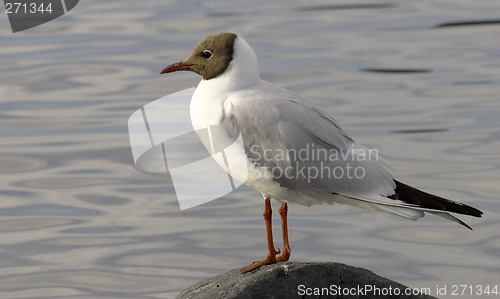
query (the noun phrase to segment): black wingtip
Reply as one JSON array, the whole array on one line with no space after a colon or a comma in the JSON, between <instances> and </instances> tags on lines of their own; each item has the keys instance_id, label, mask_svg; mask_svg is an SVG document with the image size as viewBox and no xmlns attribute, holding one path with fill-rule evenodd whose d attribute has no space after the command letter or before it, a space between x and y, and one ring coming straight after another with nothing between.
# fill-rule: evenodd
<instances>
[{"instance_id":1,"label":"black wingtip","mask_svg":"<svg viewBox=\"0 0 500 299\"><path fill-rule=\"evenodd\" d=\"M434 195L425 192L405 184L395 180L394 181L396 185L395 194L389 198L399 200L428 209L439 211L456 213L480 218L483 214L483 212L475 208L465 204L447 199ZM465 225L467 227L472 230L469 226Z\"/></svg>"}]
</instances>

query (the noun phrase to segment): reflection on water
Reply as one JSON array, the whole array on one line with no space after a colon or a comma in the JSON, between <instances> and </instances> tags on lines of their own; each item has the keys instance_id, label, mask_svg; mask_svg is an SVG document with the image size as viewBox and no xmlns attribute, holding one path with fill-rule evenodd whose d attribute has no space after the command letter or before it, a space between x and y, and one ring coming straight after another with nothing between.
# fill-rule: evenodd
<instances>
[{"instance_id":1,"label":"reflection on water","mask_svg":"<svg viewBox=\"0 0 500 299\"><path fill-rule=\"evenodd\" d=\"M442 1L401 1L397 3L357 4L294 3L284 7L282 2L228 1L198 5L188 1L166 2L159 1L82 2L66 16L19 34L12 34L6 20L0 28L0 173L2 177L0 213L0 298L170 298L194 282L241 266L262 257L266 250L261 195L244 186L218 200L180 212L171 181L168 176L142 173L134 167L126 123L133 111L162 96L197 85L199 78L192 74L157 75L165 65L185 58L197 41L208 34L226 30L240 33L257 50L263 79L303 94L324 107L356 141L377 151L399 171L399 179L431 192L473 205L486 213L482 219L461 218L474 228L474 232L432 215L416 222L339 205L310 207L290 206L290 239L294 261L337 261L368 269L416 288L458 284L481 285L498 284L500 264L499 206L500 146L500 77L498 5L495 1L459 1L452 4Z\"/></svg>"},{"instance_id":2,"label":"reflection on water","mask_svg":"<svg viewBox=\"0 0 500 299\"><path fill-rule=\"evenodd\" d=\"M366 72L383 73L393 73L400 74L409 73L407 74L416 73L428 73L433 71L429 69L391 69L371 68L365 68L361 70Z\"/></svg>"},{"instance_id":3,"label":"reflection on water","mask_svg":"<svg viewBox=\"0 0 500 299\"><path fill-rule=\"evenodd\" d=\"M434 28L453 27L462 26L466 26L485 25L496 25L500 24L500 20L468 20L466 21L450 22L446 23L442 23L435 26Z\"/></svg>"}]
</instances>

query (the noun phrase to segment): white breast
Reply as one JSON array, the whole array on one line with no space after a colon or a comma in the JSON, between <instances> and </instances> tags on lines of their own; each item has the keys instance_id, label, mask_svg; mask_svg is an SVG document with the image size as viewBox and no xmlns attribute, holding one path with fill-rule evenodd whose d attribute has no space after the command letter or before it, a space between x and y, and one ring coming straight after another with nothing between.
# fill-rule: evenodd
<instances>
[{"instance_id":1,"label":"white breast","mask_svg":"<svg viewBox=\"0 0 500 299\"><path fill-rule=\"evenodd\" d=\"M226 113L230 113L231 105L226 95L220 93L217 95L208 91L205 84L200 83L195 92L191 101L190 108L190 116L193 127L209 152L217 163L236 180L242 184L246 181L248 174L249 161L248 161L244 150L243 141L240 135L233 143L222 126L221 121ZM231 144L222 150L220 150L220 144ZM202 136L208 132L208 136Z\"/></svg>"}]
</instances>

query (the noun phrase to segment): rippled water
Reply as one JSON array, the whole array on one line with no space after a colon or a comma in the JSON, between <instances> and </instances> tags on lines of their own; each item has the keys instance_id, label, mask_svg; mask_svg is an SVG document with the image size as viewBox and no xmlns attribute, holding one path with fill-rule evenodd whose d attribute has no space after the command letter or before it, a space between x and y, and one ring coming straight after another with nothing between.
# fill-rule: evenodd
<instances>
[{"instance_id":1,"label":"rippled water","mask_svg":"<svg viewBox=\"0 0 500 299\"><path fill-rule=\"evenodd\" d=\"M180 212L170 180L166 176L142 173L134 167L127 131L127 118L140 107L167 94L196 85L200 78L190 72L159 76L161 68L186 57L196 42L207 34L222 31L238 32L253 46L260 60L261 78L303 94L324 107L358 143L375 149L401 173L398 177L405 182L434 193L473 205L486 213L482 219L460 217L474 228L474 232L432 215L415 222L342 205L306 207L292 205L288 214L293 261L336 261L370 269L376 273L414 287L428 287L435 293L436 285L447 287L450 299L452 285L500 285L500 199L500 30L498 1L457 1L329 2L228 1L210 2L158 1L81 1L69 14L31 30L12 34L6 17L0 18L0 233L0 298L170 298L197 281L239 267L266 255L261 195L247 187L204 205Z\"/></svg>"}]
</instances>

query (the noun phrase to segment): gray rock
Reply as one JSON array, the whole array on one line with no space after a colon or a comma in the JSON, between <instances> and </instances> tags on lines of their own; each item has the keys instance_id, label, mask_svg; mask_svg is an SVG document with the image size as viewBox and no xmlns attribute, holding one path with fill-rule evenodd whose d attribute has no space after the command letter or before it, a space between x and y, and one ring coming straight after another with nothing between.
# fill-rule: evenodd
<instances>
[{"instance_id":1,"label":"gray rock","mask_svg":"<svg viewBox=\"0 0 500 299\"><path fill-rule=\"evenodd\" d=\"M221 275L213 277L197 283L179 294L175 299L205 299L209 298L242 299L272 298L277 299L306 298L310 299L323 298L381 298L388 299L392 298L437 299L429 295L405 295L404 291L408 288L401 284L379 276L368 270L333 262L314 263L287 262L264 266L246 274L241 274L240 269L236 269Z\"/></svg>"}]
</instances>

